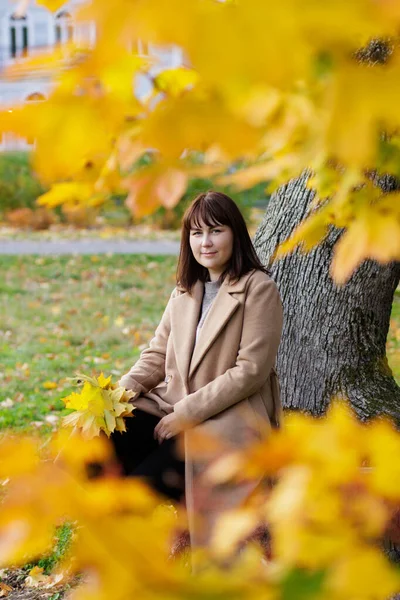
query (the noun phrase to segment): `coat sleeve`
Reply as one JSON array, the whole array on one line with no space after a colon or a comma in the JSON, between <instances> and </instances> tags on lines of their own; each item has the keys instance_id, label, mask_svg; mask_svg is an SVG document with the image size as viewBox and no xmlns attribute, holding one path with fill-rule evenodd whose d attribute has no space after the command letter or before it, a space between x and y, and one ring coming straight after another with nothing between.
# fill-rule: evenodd
<instances>
[{"instance_id":1,"label":"coat sleeve","mask_svg":"<svg viewBox=\"0 0 400 600\"><path fill-rule=\"evenodd\" d=\"M120 386L138 393L146 393L162 381L165 376L165 364L167 344L170 333L170 303L177 293L175 287L171 295L160 322L150 343L148 348L144 349L137 361L126 374L122 376L119 382Z\"/></svg>"},{"instance_id":2,"label":"coat sleeve","mask_svg":"<svg viewBox=\"0 0 400 600\"><path fill-rule=\"evenodd\" d=\"M276 284L271 278L257 284L249 290L245 301L243 327L240 345L235 366L229 369L223 374L217 377L206 385L177 402L174 406L174 412L181 419L190 426L196 425L251 395L259 389L267 379L275 362L281 336L283 317L282 304Z\"/></svg>"}]
</instances>

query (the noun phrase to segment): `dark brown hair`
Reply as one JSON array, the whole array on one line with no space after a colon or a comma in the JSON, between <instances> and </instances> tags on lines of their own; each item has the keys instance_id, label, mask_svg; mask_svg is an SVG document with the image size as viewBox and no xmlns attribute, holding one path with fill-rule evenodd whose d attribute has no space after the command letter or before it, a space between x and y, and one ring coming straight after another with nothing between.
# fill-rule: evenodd
<instances>
[{"instance_id":1,"label":"dark brown hair","mask_svg":"<svg viewBox=\"0 0 400 600\"><path fill-rule=\"evenodd\" d=\"M208 227L223 225L229 226L233 232L233 251L229 264L218 280L222 282L228 275L230 279L237 281L243 275L253 269L261 270L267 273L267 269L261 263L255 251L244 219L237 205L230 197L223 193L212 190L204 193L199 194L185 211L182 222L181 243L177 269L177 284L190 293L197 280L205 281L209 280L208 269L197 262L193 255L190 245L189 236L192 227L200 227L200 223L204 222Z\"/></svg>"}]
</instances>

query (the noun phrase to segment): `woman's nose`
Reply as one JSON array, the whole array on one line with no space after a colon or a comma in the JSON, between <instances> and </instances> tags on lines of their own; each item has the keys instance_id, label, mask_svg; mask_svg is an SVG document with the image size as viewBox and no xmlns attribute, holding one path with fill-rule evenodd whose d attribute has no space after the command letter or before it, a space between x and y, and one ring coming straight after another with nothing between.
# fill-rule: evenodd
<instances>
[{"instance_id":1,"label":"woman's nose","mask_svg":"<svg viewBox=\"0 0 400 600\"><path fill-rule=\"evenodd\" d=\"M203 246L207 247L211 245L211 239L206 235L204 235L202 241L202 246Z\"/></svg>"}]
</instances>

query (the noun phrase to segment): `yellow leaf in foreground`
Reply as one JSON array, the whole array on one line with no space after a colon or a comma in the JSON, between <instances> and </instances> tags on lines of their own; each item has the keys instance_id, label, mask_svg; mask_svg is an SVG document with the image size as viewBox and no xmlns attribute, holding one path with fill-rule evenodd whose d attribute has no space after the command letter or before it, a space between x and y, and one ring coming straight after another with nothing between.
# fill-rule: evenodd
<instances>
[{"instance_id":1,"label":"yellow leaf in foreground","mask_svg":"<svg viewBox=\"0 0 400 600\"><path fill-rule=\"evenodd\" d=\"M111 446L103 436L94 438L89 440L82 435L81 432L76 430L72 432L65 428L61 428L52 438L50 447L51 451L56 457L56 461L61 460L68 470L76 476L79 480L86 479L87 475L86 465L91 463L102 464L108 463L112 459L113 451ZM72 413L73 416L79 413Z\"/></svg>"},{"instance_id":2,"label":"yellow leaf in foreground","mask_svg":"<svg viewBox=\"0 0 400 600\"><path fill-rule=\"evenodd\" d=\"M294 231L288 239L280 244L277 249L275 254L275 258L279 259L292 252L299 246L305 252L310 250L323 240L322 239L326 236L328 226L327 211L323 209L322 210L318 210L301 223Z\"/></svg>"},{"instance_id":3,"label":"yellow leaf in foreground","mask_svg":"<svg viewBox=\"0 0 400 600\"><path fill-rule=\"evenodd\" d=\"M361 598L371 600L385 600L399 591L400 587L400 576L396 568L389 563L379 548L365 547L352 547L351 553L343 556L342 560L339 560L336 567L333 565L327 584L330 591L334 593L336 598Z\"/></svg>"},{"instance_id":4,"label":"yellow leaf in foreground","mask_svg":"<svg viewBox=\"0 0 400 600\"><path fill-rule=\"evenodd\" d=\"M33 439L23 438L13 438L6 434L0 441L0 480L8 478L12 476L25 475L35 471L39 463L39 458L35 444ZM18 460L14 459L18 454Z\"/></svg>"},{"instance_id":5,"label":"yellow leaf in foreground","mask_svg":"<svg viewBox=\"0 0 400 600\"><path fill-rule=\"evenodd\" d=\"M49 208L53 208L57 206L68 204L76 205L77 204L94 205L95 201L93 198L94 194L93 186L89 183L75 182L64 182L62 183L54 184L49 191L38 197L37 204L41 206L45 206Z\"/></svg>"},{"instance_id":6,"label":"yellow leaf in foreground","mask_svg":"<svg viewBox=\"0 0 400 600\"><path fill-rule=\"evenodd\" d=\"M63 0L37 0L38 4L43 6L54 12L55 11L62 7L65 3L65 1Z\"/></svg>"},{"instance_id":7,"label":"yellow leaf in foreground","mask_svg":"<svg viewBox=\"0 0 400 600\"><path fill-rule=\"evenodd\" d=\"M198 82L199 76L193 69L189 69L185 67L180 67L172 69L167 69L158 74L154 79L154 84L158 90L166 93L171 96L177 96Z\"/></svg>"},{"instance_id":8,"label":"yellow leaf in foreground","mask_svg":"<svg viewBox=\"0 0 400 600\"><path fill-rule=\"evenodd\" d=\"M221 176L217 179L217 183L221 185L233 185L237 190L241 190L249 188L260 182L275 179L281 172L283 166L282 161L276 160L272 160L270 161L250 166L228 175ZM286 157L283 161L286 162Z\"/></svg>"},{"instance_id":9,"label":"yellow leaf in foreground","mask_svg":"<svg viewBox=\"0 0 400 600\"><path fill-rule=\"evenodd\" d=\"M186 189L188 181L188 175L182 170L172 167L164 167L157 165L146 168L140 171L130 178L126 180L126 186L129 190L129 194L126 200L126 205L137 219L152 213L157 208L162 205L168 208L173 208L178 202L183 195Z\"/></svg>"},{"instance_id":10,"label":"yellow leaf in foreground","mask_svg":"<svg viewBox=\"0 0 400 600\"><path fill-rule=\"evenodd\" d=\"M232 553L240 542L246 539L258 525L258 516L255 511L243 510L234 510L230 511L226 511L218 520L216 525L213 530L213 534L211 543L213 551L217 553L220 557L225 557Z\"/></svg>"},{"instance_id":11,"label":"yellow leaf in foreground","mask_svg":"<svg viewBox=\"0 0 400 600\"><path fill-rule=\"evenodd\" d=\"M374 492L393 501L400 502L400 463L394 458L400 450L400 438L393 426L389 421L380 420L372 423L368 428L366 432L367 448L370 464L372 468L368 475L367 480L370 487Z\"/></svg>"},{"instance_id":12,"label":"yellow leaf in foreground","mask_svg":"<svg viewBox=\"0 0 400 600\"><path fill-rule=\"evenodd\" d=\"M207 470L207 479L216 485L230 481L228 480L239 478L244 475L243 471L244 463L244 455L240 452L231 452L221 456L215 460Z\"/></svg>"},{"instance_id":13,"label":"yellow leaf in foreground","mask_svg":"<svg viewBox=\"0 0 400 600\"><path fill-rule=\"evenodd\" d=\"M0 536L1 540L0 551L0 568L14 564L26 564L28 560L44 554L51 551L54 543L54 525L52 526L42 518L38 519L37 514L32 515L32 506L29 505L29 499L20 506L14 497L14 506L2 506L0 518ZM14 461L16 461L16 455L14 455Z\"/></svg>"},{"instance_id":14,"label":"yellow leaf in foreground","mask_svg":"<svg viewBox=\"0 0 400 600\"><path fill-rule=\"evenodd\" d=\"M95 102L90 98L69 94L54 95L41 103L28 103L22 106L0 112L0 132L10 132L36 142L32 160L34 169L43 183L51 183L58 179L64 181L70 177L81 178L95 175L103 164L112 149L113 131L114 124L105 118L109 107L102 101ZM124 115L120 115L120 123L122 124Z\"/></svg>"},{"instance_id":15,"label":"yellow leaf in foreground","mask_svg":"<svg viewBox=\"0 0 400 600\"><path fill-rule=\"evenodd\" d=\"M331 266L331 275L338 284L344 284L349 278L354 270L366 259L374 259L382 263L387 263L391 261L400 259L400 194L394 193L375 203L366 203L355 216L354 220L336 245L334 256Z\"/></svg>"},{"instance_id":16,"label":"yellow leaf in foreground","mask_svg":"<svg viewBox=\"0 0 400 600\"><path fill-rule=\"evenodd\" d=\"M146 147L156 148L166 157L172 160L178 160L186 150L191 150L204 152L216 145L221 153L228 159L246 158L258 156L262 137L263 130L252 126L227 111L223 101L214 97L206 98L194 97L195 92L174 98L168 97L157 105L142 125L141 141Z\"/></svg>"}]
</instances>

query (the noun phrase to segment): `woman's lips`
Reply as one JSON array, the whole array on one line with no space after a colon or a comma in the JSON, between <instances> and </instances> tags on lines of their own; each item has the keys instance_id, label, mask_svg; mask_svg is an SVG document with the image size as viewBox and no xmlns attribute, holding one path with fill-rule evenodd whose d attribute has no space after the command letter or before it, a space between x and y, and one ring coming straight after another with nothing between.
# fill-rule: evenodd
<instances>
[{"instance_id":1,"label":"woman's lips","mask_svg":"<svg viewBox=\"0 0 400 600\"><path fill-rule=\"evenodd\" d=\"M216 254L216 252L211 252L213 253L202 253L203 256L210 256Z\"/></svg>"}]
</instances>

